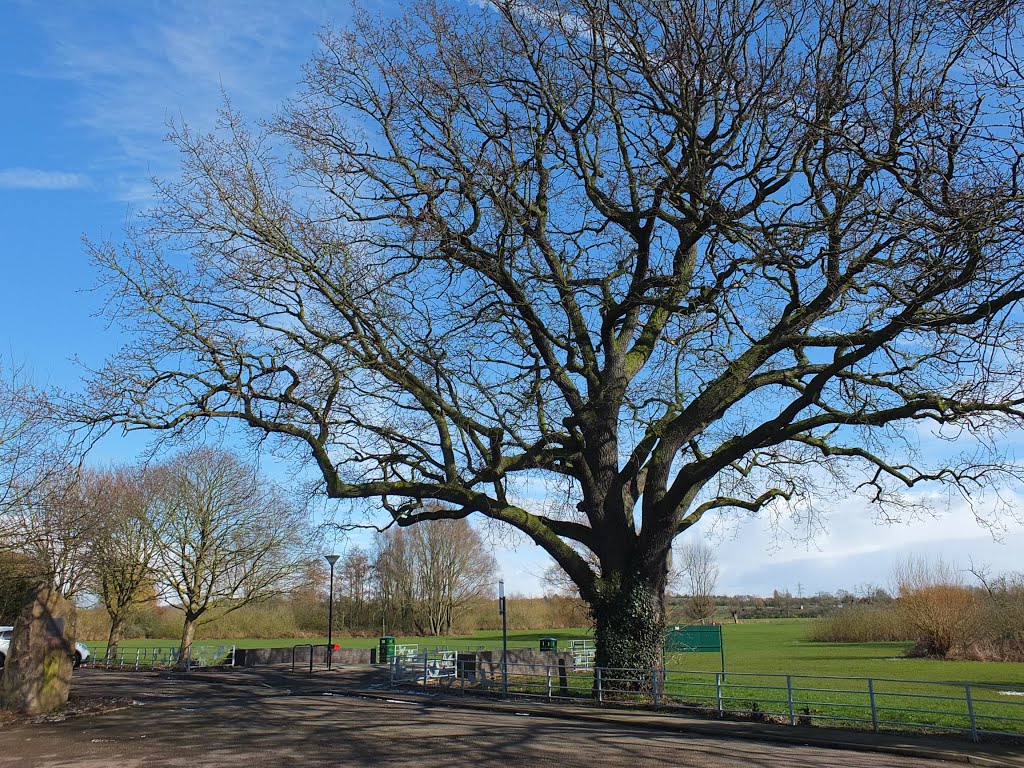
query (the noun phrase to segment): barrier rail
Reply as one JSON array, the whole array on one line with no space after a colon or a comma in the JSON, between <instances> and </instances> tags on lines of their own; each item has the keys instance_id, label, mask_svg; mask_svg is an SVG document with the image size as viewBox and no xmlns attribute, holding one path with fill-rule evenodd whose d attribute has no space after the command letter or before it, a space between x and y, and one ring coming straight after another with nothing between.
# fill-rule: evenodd
<instances>
[{"instance_id":1,"label":"barrier rail","mask_svg":"<svg viewBox=\"0 0 1024 768\"><path fill-rule=\"evenodd\" d=\"M583 703L655 706L720 717L737 716L795 726L819 723L875 731L940 731L964 734L976 742L985 736L1024 737L1024 686L873 678L747 673L695 672L683 670L591 668L509 662L508 692L511 697ZM391 685L456 690L462 694L501 695L501 661L464 658L462 652L432 655L428 653L391 664Z\"/></svg>"},{"instance_id":2,"label":"barrier rail","mask_svg":"<svg viewBox=\"0 0 1024 768\"><path fill-rule=\"evenodd\" d=\"M311 675L314 669L315 651L318 647L325 649L323 663L326 667L330 656L332 646L328 644L298 644L292 647L291 662L291 671L295 673L296 665L296 650L309 648L308 671Z\"/></svg>"},{"instance_id":3,"label":"barrier rail","mask_svg":"<svg viewBox=\"0 0 1024 768\"><path fill-rule=\"evenodd\" d=\"M131 647L118 647L115 652L108 648L102 656L95 655L83 662L83 666L107 670L112 669L123 670L128 669L137 671L143 669L167 669L183 666L179 646ZM234 666L235 646L192 645L184 665L186 669L216 666Z\"/></svg>"}]
</instances>

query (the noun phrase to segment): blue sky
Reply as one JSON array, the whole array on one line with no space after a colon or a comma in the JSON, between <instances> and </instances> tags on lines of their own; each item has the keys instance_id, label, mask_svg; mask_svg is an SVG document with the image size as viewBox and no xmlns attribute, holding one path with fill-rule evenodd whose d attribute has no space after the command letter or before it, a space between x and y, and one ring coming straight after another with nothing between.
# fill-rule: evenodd
<instances>
[{"instance_id":1,"label":"blue sky","mask_svg":"<svg viewBox=\"0 0 1024 768\"><path fill-rule=\"evenodd\" d=\"M97 316L101 296L88 290L95 280L79 239L118 234L131 212L147 205L151 176L173 176L177 158L162 141L168 119L184 119L199 129L212 125L223 92L249 118L266 117L295 90L304 63L316 47L315 31L328 20L343 27L348 5L307 0L288 3L178 0L170 2L37 2L6 0L0 7L0 101L5 107L0 125L0 357L26 364L39 382L74 387L80 374L72 359L96 366L117 347L118 336ZM939 555L962 564L988 562L998 570L1021 569L1024 535L1019 525L1001 532L999 541L976 524L967 506L955 503L937 516L905 525L876 525L861 502L851 501L831 508L828 532L809 545L774 539L765 518L736 525L723 521L700 532L718 549L721 568L720 591L766 594L777 588L808 593L869 584L886 585L893 560L910 553ZM499 562L512 591L536 593L547 558L525 542L510 550L507 538L496 537ZM132 460L139 441L109 441L102 446L96 458Z\"/></svg>"}]
</instances>

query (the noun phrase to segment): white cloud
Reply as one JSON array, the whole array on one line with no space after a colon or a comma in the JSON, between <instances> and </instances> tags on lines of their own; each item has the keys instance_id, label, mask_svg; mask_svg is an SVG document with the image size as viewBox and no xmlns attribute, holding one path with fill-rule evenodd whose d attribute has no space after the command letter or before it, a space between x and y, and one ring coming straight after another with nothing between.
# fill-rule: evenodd
<instances>
[{"instance_id":1,"label":"white cloud","mask_svg":"<svg viewBox=\"0 0 1024 768\"><path fill-rule=\"evenodd\" d=\"M1024 545L1024 525L1009 517L1002 517L1002 527L991 529L979 525L975 513L966 503L956 504L934 514L902 523L885 524L874 520L866 504L852 499L834 506L821 535L808 544L776 538L767 518L759 518L740 525L729 535L709 535L709 541L716 549L721 567L719 590L724 593L770 594L773 589L796 591L799 583L806 594L843 588L851 590L862 584L887 585L893 565L910 554L939 557L965 568L970 562L990 564L996 571L1020 570L1019 553Z\"/></svg>"},{"instance_id":2,"label":"white cloud","mask_svg":"<svg viewBox=\"0 0 1024 768\"><path fill-rule=\"evenodd\" d=\"M90 182L87 176L77 173L54 171L22 167L0 169L0 188L9 189L41 190L54 191L77 189L89 186Z\"/></svg>"},{"instance_id":3,"label":"white cloud","mask_svg":"<svg viewBox=\"0 0 1024 768\"><path fill-rule=\"evenodd\" d=\"M249 120L266 118L297 89L302 67L317 46L313 34L326 20L348 13L320 0L298 0L287 5L254 5L243 0L227 0L212 4L195 0L172 0L159 6L129 5L100 14L89 2L69 2L59 14L37 13L33 19L51 43L40 61L20 68L18 76L68 82L72 93L65 106L70 130L86 129L86 135L100 141L90 156L95 178L101 178L110 195L124 201L146 200L148 193L144 188L151 176L173 177L179 164L175 151L163 141L169 119L187 122L201 131L211 128L225 95Z\"/></svg>"}]
</instances>

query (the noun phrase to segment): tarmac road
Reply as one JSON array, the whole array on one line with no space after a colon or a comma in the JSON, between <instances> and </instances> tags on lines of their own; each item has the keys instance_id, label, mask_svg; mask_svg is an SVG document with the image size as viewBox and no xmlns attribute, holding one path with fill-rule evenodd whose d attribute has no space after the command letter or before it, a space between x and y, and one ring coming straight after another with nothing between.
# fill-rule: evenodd
<instances>
[{"instance_id":1,"label":"tarmac road","mask_svg":"<svg viewBox=\"0 0 1024 768\"><path fill-rule=\"evenodd\" d=\"M920 768L955 765L947 762L869 753L848 752L805 746L672 734L611 724L581 723L522 715L431 707L424 704L318 693L256 677L233 676L222 679L170 679L143 673L119 673L85 670L76 674L75 689L79 695L130 696L136 703L130 707L76 720L0 727L0 768L58 767L103 768L230 766L240 768L268 766L526 766L574 768L699 766L705 768L736 766L784 766L788 768L819 766Z\"/></svg>"}]
</instances>

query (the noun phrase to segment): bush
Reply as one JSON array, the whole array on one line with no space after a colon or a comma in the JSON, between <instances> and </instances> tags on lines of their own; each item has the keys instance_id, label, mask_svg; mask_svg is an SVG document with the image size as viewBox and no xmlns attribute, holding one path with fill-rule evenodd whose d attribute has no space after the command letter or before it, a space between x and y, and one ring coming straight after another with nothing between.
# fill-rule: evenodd
<instances>
[{"instance_id":1,"label":"bush","mask_svg":"<svg viewBox=\"0 0 1024 768\"><path fill-rule=\"evenodd\" d=\"M825 642L874 642L908 640L915 642L909 655L939 658L952 658L987 661L1024 661L1024 576L1011 574L990 579L981 571L975 571L983 587L966 586L955 569L941 561L932 562L922 559L910 559L898 566L894 574L898 590L898 599L889 605L859 605L844 607L815 622L808 635L811 640Z\"/></svg>"},{"instance_id":2,"label":"bush","mask_svg":"<svg viewBox=\"0 0 1024 768\"><path fill-rule=\"evenodd\" d=\"M985 630L980 621L976 592L959 584L934 584L903 593L897 601L896 610L902 621L915 635L916 643L910 655L943 658L964 655L971 641L979 638L977 634Z\"/></svg>"},{"instance_id":3,"label":"bush","mask_svg":"<svg viewBox=\"0 0 1024 768\"><path fill-rule=\"evenodd\" d=\"M983 631L980 637L974 637L965 650L964 657L972 660L993 661L1024 661L1024 577L1017 575L998 579L985 585L978 613L978 625Z\"/></svg>"},{"instance_id":4,"label":"bush","mask_svg":"<svg viewBox=\"0 0 1024 768\"><path fill-rule=\"evenodd\" d=\"M809 631L809 639L816 642L836 642L855 643L909 641L917 638L901 619L892 605L855 604L839 608L823 617L814 620Z\"/></svg>"}]
</instances>

